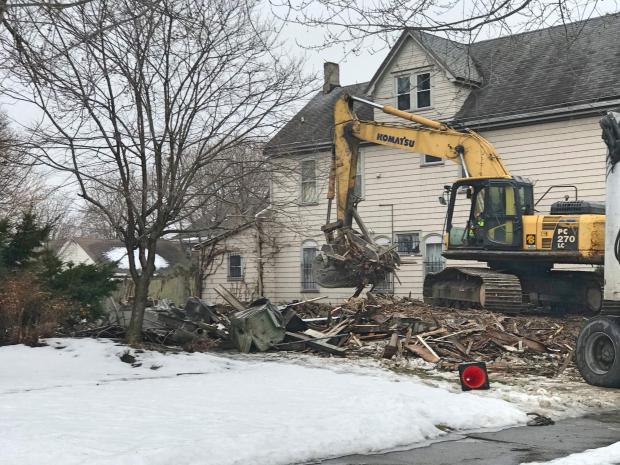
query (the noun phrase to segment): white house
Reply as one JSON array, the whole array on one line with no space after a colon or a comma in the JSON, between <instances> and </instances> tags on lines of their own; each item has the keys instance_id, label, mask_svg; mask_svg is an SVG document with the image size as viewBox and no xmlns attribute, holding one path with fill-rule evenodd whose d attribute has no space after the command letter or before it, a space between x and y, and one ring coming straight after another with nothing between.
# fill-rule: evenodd
<instances>
[{"instance_id":1,"label":"white house","mask_svg":"<svg viewBox=\"0 0 620 465\"><path fill-rule=\"evenodd\" d=\"M116 300L125 301L132 297L134 292L134 287L129 272L129 262L124 244L119 240L108 240L92 238L74 238L62 241L56 241L51 247L62 261L66 263L93 265L103 263L117 262L115 277L123 283L113 295ZM178 305L183 305L192 292L192 279L190 263L188 253L179 243L165 240L159 240L157 246L157 253L155 261L156 271L149 289L149 297L156 299L170 299Z\"/></svg>"},{"instance_id":2,"label":"white house","mask_svg":"<svg viewBox=\"0 0 620 465\"><path fill-rule=\"evenodd\" d=\"M309 272L311 262L324 240L320 227L326 220L325 192L331 153L332 107L343 91L425 116L476 130L493 143L512 174L530 178L535 184L536 199L552 188L536 207L540 212L548 211L550 204L568 195L593 200L604 200L605 150L598 121L601 115L620 104L620 42L617 38L620 27L620 14L614 14L582 22L464 45L425 33L405 31L369 82L341 87L337 81L338 72L329 66L325 86L267 145L264 153L279 164L290 168L286 173L276 172L272 179L271 208L264 215L270 222L274 247L268 261L262 261L253 245L245 249L239 240L236 255L253 255L253 262L263 265L263 294L277 302L307 298L318 292L335 300L350 296L352 289L318 289ZM378 243L396 243L403 261L397 283L383 283L384 291L421 297L424 274L445 266L441 254L441 237L446 209L437 200L444 188L461 175L459 166L424 154L414 154L367 143L361 147L361 161L358 172L363 200L359 207L360 214ZM356 111L360 119L395 120L377 110L357 105ZM224 273L235 264L231 262L222 267ZM228 236L226 241L235 243L235 236ZM206 289L212 285L207 278Z\"/></svg>"}]
</instances>

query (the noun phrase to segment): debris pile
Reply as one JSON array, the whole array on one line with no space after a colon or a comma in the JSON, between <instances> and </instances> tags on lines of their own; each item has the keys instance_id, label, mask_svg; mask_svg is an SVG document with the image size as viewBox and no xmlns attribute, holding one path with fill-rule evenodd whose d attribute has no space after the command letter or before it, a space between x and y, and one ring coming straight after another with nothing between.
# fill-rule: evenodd
<instances>
[{"instance_id":1,"label":"debris pile","mask_svg":"<svg viewBox=\"0 0 620 465\"><path fill-rule=\"evenodd\" d=\"M572 315L559 317L532 315L513 315L473 309L465 310L434 307L413 299L368 295L364 298L352 298L337 307L319 303L320 298L278 306L263 298L245 306L221 286L217 291L230 306L227 310L219 309L203 300L190 298L183 309L162 303L146 310L144 336L147 341L162 344L177 344L188 350L200 350L233 348L244 353L256 350L311 351L330 356L374 357L383 359L418 358L433 364L439 369L454 370L462 362L485 361L491 371L516 372L552 376L563 372L572 360L574 344L585 317ZM87 335L118 337L122 328L113 327L95 328Z\"/></svg>"},{"instance_id":2,"label":"debris pile","mask_svg":"<svg viewBox=\"0 0 620 465\"><path fill-rule=\"evenodd\" d=\"M460 362L485 361L493 371L519 372L551 376L561 373L571 363L575 343L584 317L572 315L568 316L513 315L474 309L466 310L434 307L415 300L386 297L375 298L371 295L368 299L351 302L342 308L353 313L353 319L360 318L368 323L356 322L351 328L351 337L344 343L353 351L367 353L374 349L365 344L365 337L380 338L389 342L374 346L375 354L391 359L396 353L406 357L419 357L428 362L436 363L438 368L454 370Z\"/></svg>"}]
</instances>

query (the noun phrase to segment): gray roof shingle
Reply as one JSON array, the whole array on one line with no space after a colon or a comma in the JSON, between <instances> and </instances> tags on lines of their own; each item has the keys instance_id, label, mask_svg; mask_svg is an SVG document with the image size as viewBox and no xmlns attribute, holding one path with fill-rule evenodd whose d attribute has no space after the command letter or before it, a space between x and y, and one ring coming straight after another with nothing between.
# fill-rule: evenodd
<instances>
[{"instance_id":1,"label":"gray roof shingle","mask_svg":"<svg viewBox=\"0 0 620 465\"><path fill-rule=\"evenodd\" d=\"M423 47L432 54L434 58L456 78L463 81L468 81L475 84L482 84L482 76L479 72L468 50L468 45L457 42L427 33L416 31L409 31Z\"/></svg>"},{"instance_id":2,"label":"gray roof shingle","mask_svg":"<svg viewBox=\"0 0 620 465\"><path fill-rule=\"evenodd\" d=\"M426 33L405 31L381 66L386 66L392 56L408 36L413 35L439 63L457 79L474 85L466 101L454 117L455 121L476 126L480 121L517 121L524 114L574 106L609 101L610 107L620 96L620 12L579 22L469 44L462 44ZM344 92L362 96L369 87L366 83L338 88L326 95L320 92L290 121L286 124L266 146L265 153L271 155L325 150L331 144L332 112L335 101ZM372 108L357 104L355 108L360 119L373 120ZM381 67L370 82L376 81L382 72Z\"/></svg>"},{"instance_id":3,"label":"gray roof shingle","mask_svg":"<svg viewBox=\"0 0 620 465\"><path fill-rule=\"evenodd\" d=\"M473 90L456 116L457 120L468 120L506 115L516 115L534 111L612 99L620 97L620 43L618 36L620 29L620 13L574 23L475 43L470 45L470 53L483 77L483 86Z\"/></svg>"},{"instance_id":4,"label":"gray roof shingle","mask_svg":"<svg viewBox=\"0 0 620 465\"><path fill-rule=\"evenodd\" d=\"M290 152L313 151L328 147L332 143L333 109L336 101L344 92L362 97L368 83L361 83L337 88L326 94L320 91L268 142L264 150L266 155L282 155ZM359 105L355 103L354 109L358 117L363 120L373 120L373 109L367 105Z\"/></svg>"}]
</instances>

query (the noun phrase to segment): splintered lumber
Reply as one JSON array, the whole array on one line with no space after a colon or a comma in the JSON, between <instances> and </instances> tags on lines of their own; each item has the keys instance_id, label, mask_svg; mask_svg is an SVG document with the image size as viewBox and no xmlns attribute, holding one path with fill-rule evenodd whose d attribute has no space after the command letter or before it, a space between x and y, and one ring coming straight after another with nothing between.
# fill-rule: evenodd
<instances>
[{"instance_id":1,"label":"splintered lumber","mask_svg":"<svg viewBox=\"0 0 620 465\"><path fill-rule=\"evenodd\" d=\"M357 334L365 334L381 332L386 332L386 328L384 325L374 324L355 324L357 325L352 325L350 331Z\"/></svg>"},{"instance_id":2,"label":"splintered lumber","mask_svg":"<svg viewBox=\"0 0 620 465\"><path fill-rule=\"evenodd\" d=\"M439 358L437 354L434 351L420 335L417 335L416 337L429 352L436 357Z\"/></svg>"},{"instance_id":3,"label":"splintered lumber","mask_svg":"<svg viewBox=\"0 0 620 465\"><path fill-rule=\"evenodd\" d=\"M221 285L215 287L215 291L231 306L238 311L242 311L246 309L246 307L229 291Z\"/></svg>"},{"instance_id":4,"label":"splintered lumber","mask_svg":"<svg viewBox=\"0 0 620 465\"><path fill-rule=\"evenodd\" d=\"M390 359L397 353L398 349L398 333L394 332L391 337L390 341L389 342L385 347L383 352L382 357L386 359Z\"/></svg>"},{"instance_id":5,"label":"splintered lumber","mask_svg":"<svg viewBox=\"0 0 620 465\"><path fill-rule=\"evenodd\" d=\"M287 330L286 336L293 340L303 342L309 347L316 350L329 353L334 355L341 356L346 356L346 349L334 345L329 343L322 340L318 340L308 335L300 333L288 332Z\"/></svg>"},{"instance_id":6,"label":"splintered lumber","mask_svg":"<svg viewBox=\"0 0 620 465\"><path fill-rule=\"evenodd\" d=\"M486 333L492 338L502 342L505 344L511 345L518 344L521 339L523 345L532 350L536 352L543 353L547 352L547 347L540 342L526 337L522 337L518 336L505 332L487 328Z\"/></svg>"},{"instance_id":7,"label":"splintered lumber","mask_svg":"<svg viewBox=\"0 0 620 465\"><path fill-rule=\"evenodd\" d=\"M436 353L429 351L425 346L419 345L410 344L405 346L406 349L422 358L424 360L431 363L435 363L439 362L440 358Z\"/></svg>"}]
</instances>

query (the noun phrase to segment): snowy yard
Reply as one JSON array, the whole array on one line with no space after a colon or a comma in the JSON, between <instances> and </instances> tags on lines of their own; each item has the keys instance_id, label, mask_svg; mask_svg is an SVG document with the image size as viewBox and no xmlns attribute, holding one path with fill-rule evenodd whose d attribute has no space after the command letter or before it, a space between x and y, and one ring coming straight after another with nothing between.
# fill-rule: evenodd
<instances>
[{"instance_id":1,"label":"snowy yard","mask_svg":"<svg viewBox=\"0 0 620 465\"><path fill-rule=\"evenodd\" d=\"M315 363L251 356L234 358L204 354L162 354L151 352L136 354L141 367L133 367L118 358L127 349L108 340L76 339L50 339L48 347L34 348L12 346L0 348L0 465L39 465L44 463L129 465L286 464L355 453L363 453L410 445L439 438L448 430L497 429L526 422L525 411L537 400L534 393L526 394L503 386L483 394L458 393L456 383L440 382L433 387L421 379L371 367L361 368L344 361L332 364L317 358Z\"/></svg>"}]
</instances>

